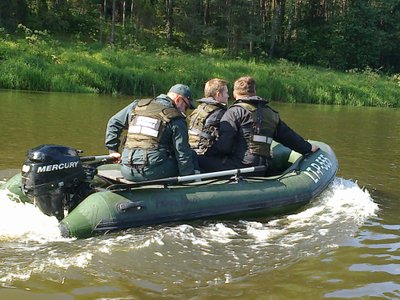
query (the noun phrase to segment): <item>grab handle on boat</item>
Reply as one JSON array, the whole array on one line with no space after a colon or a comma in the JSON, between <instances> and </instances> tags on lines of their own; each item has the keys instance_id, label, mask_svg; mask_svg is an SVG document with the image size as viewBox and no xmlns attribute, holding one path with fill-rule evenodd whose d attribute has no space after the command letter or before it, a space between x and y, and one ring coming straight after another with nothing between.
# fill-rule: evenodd
<instances>
[{"instance_id":1,"label":"grab handle on boat","mask_svg":"<svg viewBox=\"0 0 400 300\"><path fill-rule=\"evenodd\" d=\"M124 212L128 210L133 209L139 210L143 209L143 202L139 201L140 202L124 202L117 204L117 209L120 211Z\"/></svg>"}]
</instances>

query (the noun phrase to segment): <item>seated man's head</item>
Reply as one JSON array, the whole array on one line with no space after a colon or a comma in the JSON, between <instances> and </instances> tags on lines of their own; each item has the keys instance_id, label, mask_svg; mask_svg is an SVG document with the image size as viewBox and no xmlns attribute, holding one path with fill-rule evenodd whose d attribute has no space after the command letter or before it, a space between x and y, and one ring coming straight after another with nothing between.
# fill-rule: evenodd
<instances>
[{"instance_id":1,"label":"seated man's head","mask_svg":"<svg viewBox=\"0 0 400 300\"><path fill-rule=\"evenodd\" d=\"M206 82L204 89L204 94L205 98L212 98L217 101L224 104L227 104L228 98L229 98L227 84L228 82L225 80L217 78L214 78Z\"/></svg>"},{"instance_id":2,"label":"seated man's head","mask_svg":"<svg viewBox=\"0 0 400 300\"><path fill-rule=\"evenodd\" d=\"M238 99L248 97L256 96L256 84L255 79L249 76L243 76L245 77L241 77L234 82L233 98Z\"/></svg>"},{"instance_id":3,"label":"seated man's head","mask_svg":"<svg viewBox=\"0 0 400 300\"><path fill-rule=\"evenodd\" d=\"M194 109L195 107L194 102L190 88L186 85L181 84L177 84L173 86L172 86L167 94L167 96L171 98L174 102L176 106L180 111L184 112L188 109Z\"/></svg>"}]
</instances>

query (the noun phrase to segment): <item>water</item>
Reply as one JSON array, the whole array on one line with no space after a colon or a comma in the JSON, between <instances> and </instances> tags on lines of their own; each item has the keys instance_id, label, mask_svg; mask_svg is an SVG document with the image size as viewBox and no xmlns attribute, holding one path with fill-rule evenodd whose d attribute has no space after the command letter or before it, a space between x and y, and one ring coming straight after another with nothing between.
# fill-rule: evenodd
<instances>
[{"instance_id":1,"label":"water","mask_svg":"<svg viewBox=\"0 0 400 300\"><path fill-rule=\"evenodd\" d=\"M128 230L124 232L84 240L64 239L58 235L56 219L42 215L32 205L10 202L2 194L0 221L0 242L6 245L2 250L0 268L6 275L0 276L2 287L23 287L32 290L38 289L38 282L47 293L57 283L64 292L76 296L127 297L132 295L130 289L135 288L134 294L140 298L146 296L166 295L170 297L195 297L201 289L210 297L215 293L228 297L239 292L243 296L260 296L264 293L263 285L249 289L254 278L258 279L280 269L289 269L305 259L326 254L347 242L368 217L374 216L378 209L367 191L363 191L354 182L337 179L326 192L304 210L298 213L269 221L250 222L244 220L226 223L214 222L200 222L192 224L176 224ZM23 221L30 217L29 224Z\"/></svg>"},{"instance_id":2,"label":"water","mask_svg":"<svg viewBox=\"0 0 400 300\"><path fill-rule=\"evenodd\" d=\"M122 232L81 240L61 238L55 218L44 216L32 205L15 202L3 191L0 196L0 299L148 299L164 297L168 299L344 299L353 298L400 299L400 253L398 192L399 142L398 138L400 117L398 110L323 106L274 104L284 120L304 136L327 142L336 150L340 166L337 178L327 190L311 203L296 213L273 219L261 218L256 221L197 221L130 229ZM7 102L9 113L0 112L3 123L14 128L6 138L0 137L1 144L6 146L0 150L1 174L5 178L20 167L26 149L50 141L68 145L78 145L88 154L102 154L105 123L110 115L128 103L129 99L60 94L39 94L28 94L48 118L36 137L24 138L32 133L19 119L29 118L30 104L23 97ZM54 117L52 111L62 111L69 107L68 119L70 124L65 128L59 117ZM90 120L81 116L81 104L87 109L95 105L98 112L91 114ZM11 117L12 109L20 111L18 120Z\"/></svg>"}]
</instances>

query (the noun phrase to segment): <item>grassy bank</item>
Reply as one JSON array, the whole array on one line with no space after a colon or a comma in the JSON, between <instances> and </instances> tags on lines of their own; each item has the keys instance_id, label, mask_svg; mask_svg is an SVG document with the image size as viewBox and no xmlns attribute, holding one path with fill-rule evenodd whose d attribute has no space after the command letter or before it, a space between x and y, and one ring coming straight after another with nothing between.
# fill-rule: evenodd
<instances>
[{"instance_id":1,"label":"grassy bank","mask_svg":"<svg viewBox=\"0 0 400 300\"><path fill-rule=\"evenodd\" d=\"M215 77L225 78L232 84L235 79L244 75L252 75L257 81L258 95L276 101L367 106L381 106L400 107L400 80L399 76L387 77L371 71L341 73L329 70L297 65L286 61L260 62L229 59L208 54L198 55L190 55L178 52L173 49L164 50L157 53L145 53L136 49L125 50L110 48L90 47L84 44L64 45L54 41L36 40L4 40L0 44L0 88L9 89L116 94L122 94L140 96L150 96L164 92L173 84L179 82L186 83L191 87L196 98L201 98L204 83L209 79Z\"/></svg>"}]
</instances>

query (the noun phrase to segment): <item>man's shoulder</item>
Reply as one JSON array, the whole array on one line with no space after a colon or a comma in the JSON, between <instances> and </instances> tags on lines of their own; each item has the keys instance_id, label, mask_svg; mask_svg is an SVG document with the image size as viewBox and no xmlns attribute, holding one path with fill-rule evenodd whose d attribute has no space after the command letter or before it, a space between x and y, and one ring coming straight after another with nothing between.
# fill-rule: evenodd
<instances>
[{"instance_id":1,"label":"man's shoulder","mask_svg":"<svg viewBox=\"0 0 400 300\"><path fill-rule=\"evenodd\" d=\"M168 97L168 96L164 94L160 94L154 99L156 103L158 103L164 106L169 108L173 108L174 106L172 102L172 99Z\"/></svg>"},{"instance_id":2,"label":"man's shoulder","mask_svg":"<svg viewBox=\"0 0 400 300\"><path fill-rule=\"evenodd\" d=\"M232 123L238 121L236 120L240 120L246 113L246 110L238 106L230 106L222 116L221 118L221 122L223 122L223 121Z\"/></svg>"},{"instance_id":3,"label":"man's shoulder","mask_svg":"<svg viewBox=\"0 0 400 300\"><path fill-rule=\"evenodd\" d=\"M240 105L235 104L231 106L227 109L225 115L242 115L248 113L248 110L244 107Z\"/></svg>"},{"instance_id":4,"label":"man's shoulder","mask_svg":"<svg viewBox=\"0 0 400 300\"><path fill-rule=\"evenodd\" d=\"M215 100L215 99L211 97L206 97L208 98L202 98L196 101L197 102L201 103L202 104L218 104L219 102Z\"/></svg>"}]
</instances>

